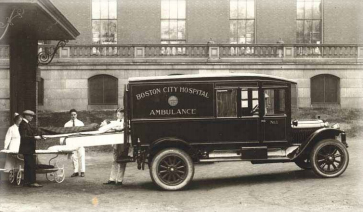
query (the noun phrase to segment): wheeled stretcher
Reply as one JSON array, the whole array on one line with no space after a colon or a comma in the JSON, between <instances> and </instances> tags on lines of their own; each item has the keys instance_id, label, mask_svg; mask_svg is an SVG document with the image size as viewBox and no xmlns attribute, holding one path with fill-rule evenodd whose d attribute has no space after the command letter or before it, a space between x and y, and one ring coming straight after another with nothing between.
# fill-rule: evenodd
<instances>
[{"instance_id":1,"label":"wheeled stretcher","mask_svg":"<svg viewBox=\"0 0 363 212\"><path fill-rule=\"evenodd\" d=\"M64 181L65 177L64 165L60 166L57 162L56 159L53 163L54 158L55 159L60 155L64 155L71 154L73 150L64 150L60 151L56 150L36 150L35 155L48 154L56 155L50 159L49 160L49 165L44 164L40 164L37 160L36 173L39 174L46 174L46 178L50 181L54 181L58 183L62 183ZM20 185L23 179L24 168L20 165L18 166L20 167L13 167L9 172L9 182L12 183L16 182L17 185ZM20 156L18 152L6 150L1 150L0 152L2 153L9 154L15 156L16 156L20 159L19 155Z\"/></svg>"},{"instance_id":2,"label":"wheeled stretcher","mask_svg":"<svg viewBox=\"0 0 363 212\"><path fill-rule=\"evenodd\" d=\"M65 178L65 174L64 165L60 166L55 159L53 163L51 162L60 155L64 155L71 154L80 147L85 147L107 145L120 144L124 144L124 134L121 132L111 132L89 131L90 132L71 133L67 134L47 135L43 135L43 138L61 138L61 145L52 146L45 150L36 150L35 155L42 155L49 154L56 155L49 160L49 165L41 164L37 164L36 173L39 174L46 174L46 178L50 181L54 181L58 183L62 183ZM20 185L23 178L23 174L24 170L21 165L18 167L14 167L9 173L9 182L13 184L16 180L16 185ZM19 157L19 153L14 151L6 150L1 150L0 153L11 154ZM0 171L4 171L4 169L0 169Z\"/></svg>"}]
</instances>

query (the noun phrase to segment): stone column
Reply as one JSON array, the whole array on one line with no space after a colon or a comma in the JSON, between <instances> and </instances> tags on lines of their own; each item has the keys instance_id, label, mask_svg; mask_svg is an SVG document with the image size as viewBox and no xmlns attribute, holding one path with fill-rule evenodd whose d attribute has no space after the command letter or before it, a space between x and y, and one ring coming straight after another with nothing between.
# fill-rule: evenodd
<instances>
[{"instance_id":1,"label":"stone column","mask_svg":"<svg viewBox=\"0 0 363 212\"><path fill-rule=\"evenodd\" d=\"M10 44L10 113L11 118L15 112L21 113L25 110L32 110L37 113L37 71L37 63L38 41L35 36L28 27L23 30L23 31L12 33Z\"/></svg>"}]
</instances>

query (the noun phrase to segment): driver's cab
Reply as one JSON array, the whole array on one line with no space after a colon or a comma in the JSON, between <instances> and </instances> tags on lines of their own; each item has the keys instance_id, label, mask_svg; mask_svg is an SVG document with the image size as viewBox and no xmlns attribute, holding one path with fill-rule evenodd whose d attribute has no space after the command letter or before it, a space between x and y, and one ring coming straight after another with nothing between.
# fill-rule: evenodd
<instances>
[{"instance_id":1,"label":"driver's cab","mask_svg":"<svg viewBox=\"0 0 363 212\"><path fill-rule=\"evenodd\" d=\"M242 116L254 116L258 117L259 115L259 103L258 92L257 88L255 89L242 89L241 92L241 106ZM268 112L267 108L269 107L270 102L269 97L267 93L265 93L265 114L269 113Z\"/></svg>"},{"instance_id":2,"label":"driver's cab","mask_svg":"<svg viewBox=\"0 0 363 212\"><path fill-rule=\"evenodd\" d=\"M259 138L260 142L279 145L287 142L288 134L289 121L288 120L288 114L290 114L288 105L290 98L287 98L288 87L283 85L277 85L265 84L263 82L261 87L240 88L241 104L241 117L246 117L255 118L260 120L259 132Z\"/></svg>"},{"instance_id":3,"label":"driver's cab","mask_svg":"<svg viewBox=\"0 0 363 212\"><path fill-rule=\"evenodd\" d=\"M221 124L218 128L225 129L221 132L218 131L219 140L223 140L238 141L252 143L257 143L268 146L274 145L278 146L286 144L288 136L289 118L291 116L289 110L290 98L288 94L290 89L287 83L269 82L243 82L231 84L218 84L216 90L216 100L217 122ZM239 133L235 134L237 128Z\"/></svg>"}]
</instances>

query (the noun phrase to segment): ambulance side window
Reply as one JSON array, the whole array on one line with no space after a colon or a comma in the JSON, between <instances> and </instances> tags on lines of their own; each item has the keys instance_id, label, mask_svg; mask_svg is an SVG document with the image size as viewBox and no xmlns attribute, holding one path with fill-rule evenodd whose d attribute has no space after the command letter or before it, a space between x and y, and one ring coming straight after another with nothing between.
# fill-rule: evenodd
<instances>
[{"instance_id":1,"label":"ambulance side window","mask_svg":"<svg viewBox=\"0 0 363 212\"><path fill-rule=\"evenodd\" d=\"M285 106L286 102L286 98L285 89L266 89L265 91L264 89L265 101L265 115L279 115L286 114Z\"/></svg>"},{"instance_id":2,"label":"ambulance side window","mask_svg":"<svg viewBox=\"0 0 363 212\"><path fill-rule=\"evenodd\" d=\"M256 88L241 88L241 115L242 117L247 116L258 116L258 111L259 113L258 106L258 89Z\"/></svg>"},{"instance_id":3,"label":"ambulance side window","mask_svg":"<svg viewBox=\"0 0 363 212\"><path fill-rule=\"evenodd\" d=\"M222 89L216 91L216 99L217 117L237 117L237 89Z\"/></svg>"}]
</instances>

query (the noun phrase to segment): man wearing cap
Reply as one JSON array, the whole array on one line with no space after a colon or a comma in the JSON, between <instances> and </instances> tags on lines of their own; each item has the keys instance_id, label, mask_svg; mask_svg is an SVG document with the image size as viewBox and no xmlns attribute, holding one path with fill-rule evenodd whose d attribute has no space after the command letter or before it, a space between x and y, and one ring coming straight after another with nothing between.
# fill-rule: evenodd
<instances>
[{"instance_id":1,"label":"man wearing cap","mask_svg":"<svg viewBox=\"0 0 363 212\"><path fill-rule=\"evenodd\" d=\"M73 151L72 158L74 168L74 172L71 176L71 177L75 177L79 176L79 165L81 168L81 172L80 176L83 177L85 177L85 151L84 147L80 147L75 151ZM71 120L66 123L65 123L64 127L75 127L84 126L84 123L78 119L77 118L77 112L75 109L71 109L69 112L71 116Z\"/></svg>"},{"instance_id":2,"label":"man wearing cap","mask_svg":"<svg viewBox=\"0 0 363 212\"><path fill-rule=\"evenodd\" d=\"M28 110L23 111L23 119L19 126L20 140L19 154L23 154L24 160L24 186L35 187L43 187L36 182L36 156L35 158L36 140L41 140L41 136L37 135L37 131L30 124L30 123L35 115L34 111Z\"/></svg>"}]
</instances>

